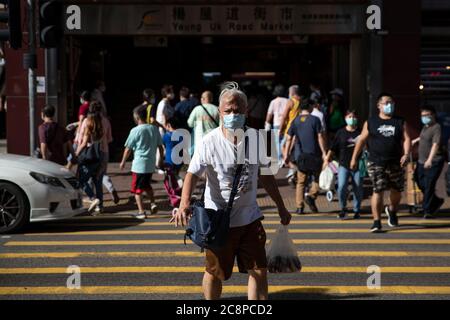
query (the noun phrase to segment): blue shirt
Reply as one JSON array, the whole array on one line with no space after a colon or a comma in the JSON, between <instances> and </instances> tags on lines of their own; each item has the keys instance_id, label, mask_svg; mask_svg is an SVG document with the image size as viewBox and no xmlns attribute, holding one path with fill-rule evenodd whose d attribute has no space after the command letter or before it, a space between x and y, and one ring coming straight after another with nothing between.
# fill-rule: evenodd
<instances>
[{"instance_id":1,"label":"blue shirt","mask_svg":"<svg viewBox=\"0 0 450 320\"><path fill-rule=\"evenodd\" d=\"M161 137L157 127L153 125L145 124L141 124L131 130L125 144L125 147L131 149L134 153L134 157L131 172L143 174L146 173L152 173L155 171L156 155L158 146L162 145Z\"/></svg>"},{"instance_id":2,"label":"blue shirt","mask_svg":"<svg viewBox=\"0 0 450 320\"><path fill-rule=\"evenodd\" d=\"M293 122L291 126L288 131L288 135L292 137L295 136L297 137L297 148L296 152L312 154L317 155L321 155L321 151L320 146L318 140L318 135L322 130L321 122L319 118L312 115L299 115Z\"/></svg>"},{"instance_id":3,"label":"blue shirt","mask_svg":"<svg viewBox=\"0 0 450 320\"><path fill-rule=\"evenodd\" d=\"M190 129L187 124L187 121L193 109L199 104L198 100L194 98L189 98L191 99L183 100L176 104L175 109L175 115L179 120L182 128L186 129Z\"/></svg>"},{"instance_id":4,"label":"blue shirt","mask_svg":"<svg viewBox=\"0 0 450 320\"><path fill-rule=\"evenodd\" d=\"M172 134L174 133L169 131L164 134L163 138L163 142L165 147L165 163L175 167L180 166L181 166L181 162L176 164L175 165L172 157L172 153L175 146L182 142L183 138L180 136L177 141L172 141ZM180 157L181 159L182 155L180 152Z\"/></svg>"}]
</instances>

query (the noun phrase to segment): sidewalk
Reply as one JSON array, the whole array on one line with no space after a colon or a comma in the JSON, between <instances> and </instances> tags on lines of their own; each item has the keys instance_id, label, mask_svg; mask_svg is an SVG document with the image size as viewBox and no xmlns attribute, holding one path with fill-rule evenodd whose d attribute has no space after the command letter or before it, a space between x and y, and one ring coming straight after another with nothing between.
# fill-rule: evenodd
<instances>
[{"instance_id":1,"label":"sidewalk","mask_svg":"<svg viewBox=\"0 0 450 320\"><path fill-rule=\"evenodd\" d=\"M119 204L115 205L110 201L111 197L109 194L105 194L105 212L110 213L134 213L136 210L136 205L129 201L131 195L129 191L131 180L131 174L128 172L122 172L119 170L118 163L110 163L108 170L121 199ZM277 176L277 183L286 206L292 213L296 208L295 197L295 188L288 184L286 179L284 178L288 169L281 169ZM170 213L172 209L169 205L168 199L162 183L163 176L155 173L152 178L158 182L152 185L154 189L157 204L161 213ZM328 213L333 214L340 210L336 197L332 203L328 202L324 194L319 196L316 202L321 213ZM438 195L447 200L439 212L444 213L450 213L450 198L446 196L445 187L445 173L447 169L446 164L438 183ZM275 212L276 208L275 204L262 188L258 190L258 203L262 210L266 212ZM362 206L362 213L370 214L370 202L368 198L371 193L370 185L366 183L365 188L365 199ZM406 203L406 190L402 199L402 206L401 211L407 213L409 208ZM198 187L195 194L200 195L201 191ZM351 209L351 202L347 205ZM148 200L145 207L149 206ZM127 164L129 171L130 163ZM309 212L307 208L305 212Z\"/></svg>"}]
</instances>

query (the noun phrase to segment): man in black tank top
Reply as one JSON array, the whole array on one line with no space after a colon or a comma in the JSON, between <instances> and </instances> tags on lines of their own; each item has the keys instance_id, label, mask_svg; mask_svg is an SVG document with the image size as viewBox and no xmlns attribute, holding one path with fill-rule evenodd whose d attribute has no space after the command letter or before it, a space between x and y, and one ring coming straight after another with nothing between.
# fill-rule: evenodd
<instances>
[{"instance_id":1,"label":"man in black tank top","mask_svg":"<svg viewBox=\"0 0 450 320\"><path fill-rule=\"evenodd\" d=\"M381 219L381 213L383 209L383 198L384 191L390 190L390 205L384 207L384 210L388 217L388 222L389 226L394 227L398 226L397 210L401 200L401 194L404 189L404 166L406 165L411 146L411 141L408 128L405 120L394 115L395 109L395 104L392 95L384 93L378 97L377 106L379 110L378 115L368 120L364 125L360 138L355 147L351 164L351 169L356 169L358 157L366 143L369 151L368 171L373 185L373 195L371 201L372 211L374 222L370 232L379 232L382 230Z\"/></svg>"}]
</instances>

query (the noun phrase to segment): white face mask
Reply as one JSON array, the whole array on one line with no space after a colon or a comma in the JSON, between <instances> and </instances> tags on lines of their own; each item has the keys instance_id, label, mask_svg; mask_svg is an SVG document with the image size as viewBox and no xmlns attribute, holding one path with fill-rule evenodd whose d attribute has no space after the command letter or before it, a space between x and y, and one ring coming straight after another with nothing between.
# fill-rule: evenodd
<instances>
[{"instance_id":1,"label":"white face mask","mask_svg":"<svg viewBox=\"0 0 450 320\"><path fill-rule=\"evenodd\" d=\"M80 103L83 104L84 102L84 101L81 97L80 99Z\"/></svg>"}]
</instances>

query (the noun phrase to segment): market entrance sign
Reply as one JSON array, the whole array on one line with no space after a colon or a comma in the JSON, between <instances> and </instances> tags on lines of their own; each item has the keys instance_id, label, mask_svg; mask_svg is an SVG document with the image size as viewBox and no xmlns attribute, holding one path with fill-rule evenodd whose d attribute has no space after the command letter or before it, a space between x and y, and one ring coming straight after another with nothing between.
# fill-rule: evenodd
<instances>
[{"instance_id":1,"label":"market entrance sign","mask_svg":"<svg viewBox=\"0 0 450 320\"><path fill-rule=\"evenodd\" d=\"M361 5L258 5L254 6L246 5L182 5L160 6L134 5L80 5L81 20L81 28L73 29L66 28L66 34L94 35L235 35L285 35L308 34L359 34L364 32L366 23L365 7Z\"/></svg>"}]
</instances>

